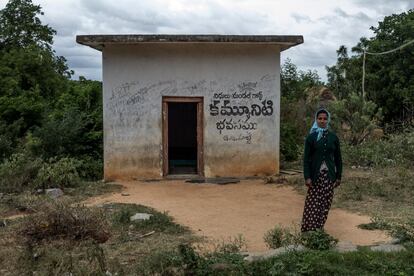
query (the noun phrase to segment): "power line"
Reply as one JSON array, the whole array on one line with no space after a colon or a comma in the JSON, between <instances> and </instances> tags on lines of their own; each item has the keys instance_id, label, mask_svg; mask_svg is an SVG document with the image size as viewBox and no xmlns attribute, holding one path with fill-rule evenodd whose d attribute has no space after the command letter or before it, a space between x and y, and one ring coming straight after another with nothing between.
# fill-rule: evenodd
<instances>
[{"instance_id":1,"label":"power line","mask_svg":"<svg viewBox=\"0 0 414 276\"><path fill-rule=\"evenodd\" d=\"M372 55L376 56L389 54L395 52L404 48L414 43L414 40L412 40L394 49L382 52L377 53L371 52L367 52L364 48L363 55L363 64L362 73L363 71L362 80L362 97L364 102L365 100L365 73L366 55Z\"/></svg>"}]
</instances>

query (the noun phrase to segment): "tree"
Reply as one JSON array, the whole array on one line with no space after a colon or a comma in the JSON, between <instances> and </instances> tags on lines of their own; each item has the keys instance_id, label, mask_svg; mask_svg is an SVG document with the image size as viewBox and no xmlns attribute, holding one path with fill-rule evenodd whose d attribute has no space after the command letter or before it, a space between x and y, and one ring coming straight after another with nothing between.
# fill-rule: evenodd
<instances>
[{"instance_id":1,"label":"tree","mask_svg":"<svg viewBox=\"0 0 414 276\"><path fill-rule=\"evenodd\" d=\"M56 98L62 93L68 89L68 78L71 74L63 57L56 56L51 47L53 42L53 36L56 32L48 26L42 24L38 16L43 14L40 7L32 4L31 0L10 0L0 14L0 125L2 125L3 135L9 139L7 144L16 147L20 139L24 137L27 131L41 124L46 111L53 108ZM5 156L1 152L0 156Z\"/></svg>"},{"instance_id":2,"label":"tree","mask_svg":"<svg viewBox=\"0 0 414 276\"><path fill-rule=\"evenodd\" d=\"M34 45L40 48L46 48L50 50L53 42L53 37L56 33L56 31L46 25L42 25L38 15L43 15L43 13L40 6L33 4L31 0L10 0L5 7L0 13L0 46L3 48L24 48L31 47Z\"/></svg>"},{"instance_id":3,"label":"tree","mask_svg":"<svg viewBox=\"0 0 414 276\"><path fill-rule=\"evenodd\" d=\"M376 104L378 108L382 108L383 116L382 124L397 122L409 122L413 123L414 115L414 72L414 44L413 44L393 53L379 56L367 55L366 62L366 68L365 87L367 99L372 101ZM352 48L353 56L348 58L345 46L341 46L338 52L338 59L336 65L327 68L328 74L328 84L339 98L345 98L351 93L355 93L361 96L362 76L362 55L364 51L375 53L383 52L397 48L405 43L414 39L414 9L400 14L395 14L385 17L383 21L379 22L378 27L370 27L375 36L368 38L361 38L358 44Z\"/></svg>"},{"instance_id":4,"label":"tree","mask_svg":"<svg viewBox=\"0 0 414 276\"><path fill-rule=\"evenodd\" d=\"M310 87L322 85L320 78L317 72L309 70L307 71L298 70L296 65L292 63L290 59L287 59L281 68L281 95L287 99L295 100L306 97L304 93L306 89Z\"/></svg>"}]
</instances>

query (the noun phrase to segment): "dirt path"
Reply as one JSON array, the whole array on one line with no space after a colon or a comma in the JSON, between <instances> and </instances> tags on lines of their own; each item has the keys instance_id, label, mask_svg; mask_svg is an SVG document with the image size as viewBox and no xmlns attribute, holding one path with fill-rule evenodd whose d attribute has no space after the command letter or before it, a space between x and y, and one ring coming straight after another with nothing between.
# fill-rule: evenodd
<instances>
[{"instance_id":1,"label":"dirt path","mask_svg":"<svg viewBox=\"0 0 414 276\"><path fill-rule=\"evenodd\" d=\"M251 251L262 251L267 249L263 240L264 233L278 224L289 226L300 223L305 198L289 187L264 184L262 180L248 180L235 184L224 185L204 184L191 184L177 179L177 181L143 182L123 182L124 187L123 194L128 192L129 196L123 196L119 193L90 199L86 203L92 205L112 202L135 203L150 206L160 211L167 211L178 223L188 226L197 234L203 235L216 240L226 240L230 237L234 237L241 233L247 241L247 249ZM358 224L371 222L369 217L355 214L339 209L332 209L326 225L326 231L340 240L349 241L358 245L367 245L377 242L390 240L385 233L380 231L370 231L357 228Z\"/></svg>"}]
</instances>

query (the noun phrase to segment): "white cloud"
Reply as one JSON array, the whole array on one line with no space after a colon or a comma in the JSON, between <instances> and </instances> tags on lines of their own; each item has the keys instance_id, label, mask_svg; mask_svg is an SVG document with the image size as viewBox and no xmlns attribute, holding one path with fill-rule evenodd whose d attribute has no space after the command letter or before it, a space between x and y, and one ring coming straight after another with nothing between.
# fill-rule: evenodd
<instances>
[{"instance_id":1,"label":"white cloud","mask_svg":"<svg viewBox=\"0 0 414 276\"><path fill-rule=\"evenodd\" d=\"M101 79L101 61L100 52L75 43L76 34L123 34L127 33L184 34L282 34L303 35L305 40L304 44L283 52L282 58L289 58L302 69L316 69L325 80L325 65L332 65L336 60L336 51L340 45L354 46L362 36L371 36L370 26L375 26L384 16L402 12L414 7L414 0L389 1L385 0L340 0L336 1L322 0L194 0L119 0L115 1L105 0L33 0L41 6L46 15L41 20L57 30L54 47L57 53L66 57L70 68L75 70L76 76L84 75L88 78ZM5 6L6 0L0 0L0 9Z\"/></svg>"}]
</instances>

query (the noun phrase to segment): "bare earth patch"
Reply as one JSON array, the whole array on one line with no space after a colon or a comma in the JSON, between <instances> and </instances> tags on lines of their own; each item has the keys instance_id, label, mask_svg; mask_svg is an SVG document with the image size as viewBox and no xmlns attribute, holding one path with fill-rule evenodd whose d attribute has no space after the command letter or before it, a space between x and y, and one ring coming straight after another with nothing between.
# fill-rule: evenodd
<instances>
[{"instance_id":1,"label":"bare earth patch","mask_svg":"<svg viewBox=\"0 0 414 276\"><path fill-rule=\"evenodd\" d=\"M304 197L288 186L268 185L264 184L262 180L244 180L239 183L226 185L204 184L196 184L186 183L182 180L169 180L171 181L148 182L135 181L121 183L124 187L122 193L130 194L124 197L121 193L117 193L91 198L85 202L89 205L95 205L105 203L134 203L152 207L162 212L166 211L180 224L190 227L195 233L216 241L223 240L242 234L246 241L248 251L263 251L267 249L263 239L264 233L276 225L289 226L298 225L301 220L304 202ZM350 241L357 245L369 245L379 242L389 241L391 239L384 232L359 229L357 225L370 222L370 217L352 213L339 209L332 209L329 216L325 229L328 233L342 241Z\"/></svg>"}]
</instances>

